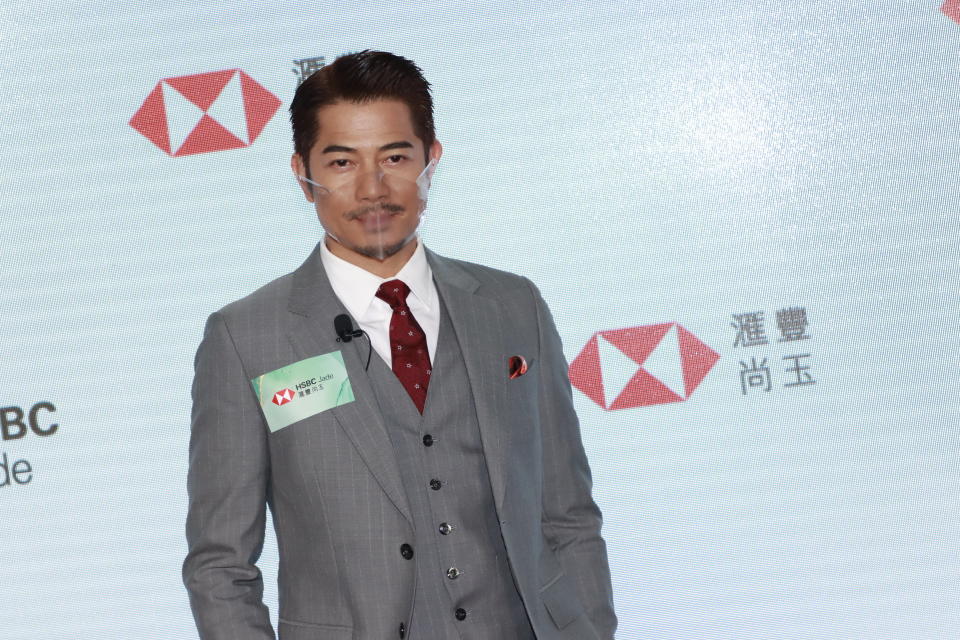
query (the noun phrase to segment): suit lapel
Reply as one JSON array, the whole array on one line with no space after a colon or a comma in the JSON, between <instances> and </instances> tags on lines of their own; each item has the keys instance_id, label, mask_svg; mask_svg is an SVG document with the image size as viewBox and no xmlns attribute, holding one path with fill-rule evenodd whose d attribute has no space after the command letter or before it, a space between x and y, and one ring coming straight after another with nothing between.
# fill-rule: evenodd
<instances>
[{"instance_id":1,"label":"suit lapel","mask_svg":"<svg viewBox=\"0 0 960 640\"><path fill-rule=\"evenodd\" d=\"M498 513L502 509L507 479L506 457L509 450L509 430L504 428L504 421L508 414L505 404L507 375L502 306L497 300L484 296L479 282L454 262L442 258L426 250L438 291L444 302L459 343L473 394L488 471Z\"/></svg>"},{"instance_id":2,"label":"suit lapel","mask_svg":"<svg viewBox=\"0 0 960 640\"><path fill-rule=\"evenodd\" d=\"M348 313L333 291L321 262L319 244L307 260L294 272L288 308L293 316L293 328L289 335L290 342L305 357L341 350L356 400L330 410L350 439L382 488L403 515L412 523L412 518L391 442L379 407L365 370L368 344L364 338L348 343L337 342L333 327L335 316Z\"/></svg>"}]
</instances>

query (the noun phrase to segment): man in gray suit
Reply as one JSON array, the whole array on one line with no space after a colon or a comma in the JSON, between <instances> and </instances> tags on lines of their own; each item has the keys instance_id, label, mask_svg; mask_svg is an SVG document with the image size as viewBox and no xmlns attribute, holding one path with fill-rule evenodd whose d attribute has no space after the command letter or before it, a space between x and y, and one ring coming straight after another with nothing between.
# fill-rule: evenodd
<instances>
[{"instance_id":1,"label":"man in gray suit","mask_svg":"<svg viewBox=\"0 0 960 640\"><path fill-rule=\"evenodd\" d=\"M558 333L544 301L532 283L516 275L439 256L425 249L416 234L430 178L443 149L435 138L429 86L414 63L392 54L367 51L342 57L310 77L298 89L291 106L295 145L292 166L326 233L301 267L210 316L196 356L189 469L188 554L182 571L201 638L214 640L273 639L258 566L269 503L279 548L279 635L284 640L413 638L417 640L482 639L496 640L611 639L616 628L607 556Z\"/></svg>"}]
</instances>

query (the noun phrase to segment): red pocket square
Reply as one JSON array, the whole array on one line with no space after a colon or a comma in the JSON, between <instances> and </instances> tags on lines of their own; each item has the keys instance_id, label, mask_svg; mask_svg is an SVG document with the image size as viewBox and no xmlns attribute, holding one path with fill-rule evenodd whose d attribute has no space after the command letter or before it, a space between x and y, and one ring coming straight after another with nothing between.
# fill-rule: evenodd
<instances>
[{"instance_id":1,"label":"red pocket square","mask_svg":"<svg viewBox=\"0 0 960 640\"><path fill-rule=\"evenodd\" d=\"M508 371L510 379L514 379L523 375L527 372L528 368L527 362L523 356L515 355L509 358Z\"/></svg>"}]
</instances>

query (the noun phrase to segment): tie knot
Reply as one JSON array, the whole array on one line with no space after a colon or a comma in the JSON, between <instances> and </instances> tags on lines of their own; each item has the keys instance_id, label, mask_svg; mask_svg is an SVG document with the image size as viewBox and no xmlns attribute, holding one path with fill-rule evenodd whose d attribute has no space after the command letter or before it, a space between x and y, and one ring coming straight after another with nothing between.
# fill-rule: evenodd
<instances>
[{"instance_id":1,"label":"tie knot","mask_svg":"<svg viewBox=\"0 0 960 640\"><path fill-rule=\"evenodd\" d=\"M404 308L407 306L406 299L410 291L409 287L399 279L395 279L381 284L376 294L376 296L389 304L393 309Z\"/></svg>"}]
</instances>

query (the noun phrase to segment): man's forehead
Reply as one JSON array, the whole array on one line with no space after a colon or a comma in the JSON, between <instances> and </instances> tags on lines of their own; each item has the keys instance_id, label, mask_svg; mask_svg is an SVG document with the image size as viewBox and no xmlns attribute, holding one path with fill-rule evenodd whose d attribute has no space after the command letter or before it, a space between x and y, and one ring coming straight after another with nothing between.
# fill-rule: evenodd
<instances>
[{"instance_id":1,"label":"man's forehead","mask_svg":"<svg viewBox=\"0 0 960 640\"><path fill-rule=\"evenodd\" d=\"M378 148L386 144L405 141L415 146L419 141L415 134L413 123L409 107L404 102L393 100L375 100L364 102L353 102L341 101L320 108L316 114L318 129L317 145L323 148L333 144L354 148L373 147Z\"/></svg>"}]
</instances>

